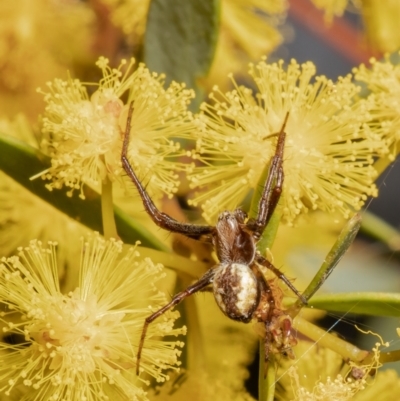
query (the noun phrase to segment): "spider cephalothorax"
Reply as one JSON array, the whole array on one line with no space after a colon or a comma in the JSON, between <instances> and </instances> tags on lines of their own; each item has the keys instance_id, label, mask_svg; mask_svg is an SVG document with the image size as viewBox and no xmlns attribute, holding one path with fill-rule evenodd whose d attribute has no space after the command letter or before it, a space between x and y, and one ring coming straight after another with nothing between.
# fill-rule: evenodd
<instances>
[{"instance_id":1,"label":"spider cephalothorax","mask_svg":"<svg viewBox=\"0 0 400 401\"><path fill-rule=\"evenodd\" d=\"M282 353L292 356L291 347L296 343L292 333L292 322L290 317L283 309L281 305L282 293L262 274L261 267L269 269L279 278L306 304L305 299L280 270L275 267L257 251L256 244L264 231L277 205L282 191L283 177L283 155L285 140L285 128L287 116L278 135L276 150L272 158L268 175L260 199L256 218L248 219L246 213L239 208L232 212L226 211L219 215L216 226L200 225L178 222L166 214L159 211L139 180L127 158L133 106L132 104L129 111L121 158L123 167L137 188L147 212L155 224L171 232L179 233L193 239L212 242L219 260L218 264L209 270L196 282L183 291L175 295L169 303L148 317L145 321L137 355L137 373L139 373L140 359L148 325L158 317L187 297L198 291L211 289L218 305L224 314L234 320L247 323L254 319L264 324L265 333L265 356L267 360L270 353Z\"/></svg>"}]
</instances>

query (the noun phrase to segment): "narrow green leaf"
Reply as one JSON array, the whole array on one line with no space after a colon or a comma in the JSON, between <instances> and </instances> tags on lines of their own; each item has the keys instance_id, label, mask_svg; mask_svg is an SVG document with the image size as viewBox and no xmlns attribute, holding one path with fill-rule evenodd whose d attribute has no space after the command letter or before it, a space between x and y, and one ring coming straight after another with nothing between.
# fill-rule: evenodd
<instances>
[{"instance_id":1,"label":"narrow green leaf","mask_svg":"<svg viewBox=\"0 0 400 401\"><path fill-rule=\"evenodd\" d=\"M213 59L218 33L219 17L219 0L152 0L150 5L144 42L144 60L148 68L153 71L166 74L167 85L172 81L183 82L190 88L197 90L199 81L207 75Z\"/></svg>"},{"instance_id":2,"label":"narrow green leaf","mask_svg":"<svg viewBox=\"0 0 400 401\"><path fill-rule=\"evenodd\" d=\"M317 273L302 295L305 299L309 300L323 284L344 255L352 243L361 225L361 216L357 214L351 218L341 232L335 243L326 257L318 272ZM296 302L296 307L301 307L302 305L301 299Z\"/></svg>"},{"instance_id":3,"label":"narrow green leaf","mask_svg":"<svg viewBox=\"0 0 400 401\"><path fill-rule=\"evenodd\" d=\"M58 190L50 191L46 189L43 180L39 179L34 180L30 180L30 177L46 169L50 166L49 158L36 149L12 137L0 134L0 169L19 183L31 192L77 221L96 231L102 232L102 227L101 206L100 197L97 193L93 193L89 199L83 200L76 195L72 197L68 197L65 190ZM121 239L126 243L134 243L139 240L144 246L168 252L169 248L150 233L146 229L125 213L119 207L114 207L116 221L118 233Z\"/></svg>"},{"instance_id":4,"label":"narrow green leaf","mask_svg":"<svg viewBox=\"0 0 400 401\"><path fill-rule=\"evenodd\" d=\"M385 293L363 292L357 292L353 293L341 293L321 295L314 296L309 302L309 306L315 308L333 312L353 313L358 314L377 316L396 317L400 317L400 293Z\"/></svg>"}]
</instances>

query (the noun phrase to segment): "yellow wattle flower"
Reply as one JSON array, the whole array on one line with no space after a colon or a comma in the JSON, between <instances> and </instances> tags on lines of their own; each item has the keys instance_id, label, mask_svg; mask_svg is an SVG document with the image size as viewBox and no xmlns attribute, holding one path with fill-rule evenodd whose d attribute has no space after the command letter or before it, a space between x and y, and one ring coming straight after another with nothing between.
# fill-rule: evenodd
<instances>
[{"instance_id":1,"label":"yellow wattle flower","mask_svg":"<svg viewBox=\"0 0 400 401\"><path fill-rule=\"evenodd\" d=\"M282 43L283 39L281 32L276 28L284 21L287 2L283 0L264 1L260 0L221 0L221 22L219 35L213 62L205 83L206 88L210 91L213 85L217 84L224 90L231 89L231 83L226 76L230 73L242 76L249 61L257 60L273 51Z\"/></svg>"},{"instance_id":2,"label":"yellow wattle flower","mask_svg":"<svg viewBox=\"0 0 400 401\"><path fill-rule=\"evenodd\" d=\"M300 65L293 59L287 67L282 62L268 64L264 61L250 67L250 74L258 91L253 94L252 90L243 86L238 86L233 79L236 90L223 94L217 87L211 96L213 103L202 105L203 113L197 117L198 137L195 158L205 164L195 168L191 174L192 187L205 189L191 202L202 205L205 218L210 222L224 209L231 210L240 205L251 189L255 190L261 173L270 162L276 146L276 135L280 130L288 112L283 168L285 177L283 189L282 212L286 221L291 224L300 213L318 209L330 212L337 211L347 217L362 206L368 196L377 196L377 191L373 183L376 173L372 166L375 156L385 148L380 138L369 130L366 123L369 119L368 103L355 98L360 88L352 83L351 76L343 77L334 82L323 76L315 76L315 66L310 62Z\"/></svg>"},{"instance_id":3,"label":"yellow wattle flower","mask_svg":"<svg viewBox=\"0 0 400 401\"><path fill-rule=\"evenodd\" d=\"M371 120L369 124L372 130L384 140L387 147L393 148L388 157L393 161L397 153L396 145L400 140L400 66L391 62L390 58L387 54L383 62L375 59L371 59L371 67L367 68L364 64L354 69L355 77L358 81L365 83L370 93L368 97L370 105Z\"/></svg>"},{"instance_id":4,"label":"yellow wattle flower","mask_svg":"<svg viewBox=\"0 0 400 401\"><path fill-rule=\"evenodd\" d=\"M42 145L51 158L52 167L40 174L44 178L52 181L46 186L51 189L65 186L71 188L69 195L75 190L80 190L80 196L84 197L82 188L84 183L97 187L107 180L122 182L125 174L120 163L123 137L129 105L133 102L134 106L128 155L136 172L141 179L148 184L147 189L154 196L159 196L163 193L170 195L175 192L178 184L177 171L184 169L183 165L171 159L186 153L171 137L178 138L186 135L192 127L191 118L187 110L187 106L193 96L193 92L174 82L164 90L164 77L151 72L141 63L134 72L134 59L128 63L123 59L118 69L109 68L108 59L100 58L97 64L104 76L99 83L83 83L76 79L63 80L58 79L48 84L49 92L45 93L46 110L43 119L43 131L46 136ZM89 97L89 91L92 86L97 90Z\"/></svg>"},{"instance_id":5,"label":"yellow wattle flower","mask_svg":"<svg viewBox=\"0 0 400 401\"><path fill-rule=\"evenodd\" d=\"M362 16L365 29L366 39L372 50L380 52L392 52L397 50L400 46L400 35L398 27L398 23L400 16L400 3L396 0L388 0L384 1L376 0L311 0L317 8L325 11L325 18L328 23L331 23L334 17L342 17L347 7L353 12L359 12Z\"/></svg>"},{"instance_id":6,"label":"yellow wattle flower","mask_svg":"<svg viewBox=\"0 0 400 401\"><path fill-rule=\"evenodd\" d=\"M150 313L166 303L166 297L155 288L155 282L163 277L162 266L153 264L150 259L140 259L139 250L134 248L124 251L121 241L105 241L98 234L82 242L79 287L67 295L60 292L56 259L56 244L52 243L45 247L38 241L32 241L28 247L20 249L19 256L0 259L0 299L5 308L1 314L4 332L20 335L25 339L19 344L0 343L0 392L11 394L16 390L28 391L36 399L75 401L82 398L88 401L117 399L147 400L146 393L142 388L143 372L159 381L167 379L164 369L176 368L181 342L175 340L161 341L163 335L176 336L185 332L185 328L173 328L174 320L179 316L179 312L169 312L149 328L143 350L141 362L141 377L136 377L136 354L144 320Z\"/></svg>"},{"instance_id":7,"label":"yellow wattle flower","mask_svg":"<svg viewBox=\"0 0 400 401\"><path fill-rule=\"evenodd\" d=\"M150 4L150 0L100 0L110 8L112 21L115 25L120 27L127 36L127 39L132 42L140 42L141 38L145 31L148 9Z\"/></svg>"},{"instance_id":8,"label":"yellow wattle flower","mask_svg":"<svg viewBox=\"0 0 400 401\"><path fill-rule=\"evenodd\" d=\"M400 33L398 27L398 22L400 18L400 3L396 0L388 0L384 2L377 0L363 0L360 2L361 6L361 12L363 17L366 33L368 43L372 49L382 52L393 52L399 49L400 45Z\"/></svg>"},{"instance_id":9,"label":"yellow wattle flower","mask_svg":"<svg viewBox=\"0 0 400 401\"><path fill-rule=\"evenodd\" d=\"M164 385L155 389L153 399L159 401L185 401L189 400L196 401L212 400L225 401L255 401L255 399L243 389L238 391L229 384L203 371L201 372L186 372L174 375L170 381Z\"/></svg>"},{"instance_id":10,"label":"yellow wattle flower","mask_svg":"<svg viewBox=\"0 0 400 401\"><path fill-rule=\"evenodd\" d=\"M348 4L348 0L311 0L314 5L319 9L320 9L324 10L325 14L325 18L328 23L332 22L333 18L336 17L341 17L344 13Z\"/></svg>"},{"instance_id":11,"label":"yellow wattle flower","mask_svg":"<svg viewBox=\"0 0 400 401\"><path fill-rule=\"evenodd\" d=\"M381 366L379 362L380 348L389 345L377 342L371 353L372 357L369 363L358 365L351 362L346 362L332 350L322 348L315 344L305 341L300 341L296 348L297 359L293 361L283 358L280 362L280 367L277 373L279 384L275 395L277 400L284 401L374 401L379 393L379 399L390 401L397 400L400 387L400 381L395 371L391 370L377 373L375 377L370 377L370 372L374 372Z\"/></svg>"},{"instance_id":12,"label":"yellow wattle flower","mask_svg":"<svg viewBox=\"0 0 400 401\"><path fill-rule=\"evenodd\" d=\"M31 121L36 121L38 113L42 112L44 104L40 101L35 89L44 82L55 77L66 69L88 60L90 52L95 16L89 4L73 0L1 0L0 5L0 107L2 114L10 117L23 111Z\"/></svg>"},{"instance_id":13,"label":"yellow wattle flower","mask_svg":"<svg viewBox=\"0 0 400 401\"><path fill-rule=\"evenodd\" d=\"M60 245L57 250L57 258L60 281L62 280L64 289L76 284L75 279L76 271L73 271L74 261L79 255L80 243L78 238L87 234L89 230L28 190L3 172L0 172L0 255L9 256L15 254L18 247L28 243L30 239L35 238L45 243L56 240ZM21 114L12 119L0 118L0 133L16 138L35 148L38 146L33 130L25 116ZM56 232L53 227L57 227Z\"/></svg>"}]
</instances>

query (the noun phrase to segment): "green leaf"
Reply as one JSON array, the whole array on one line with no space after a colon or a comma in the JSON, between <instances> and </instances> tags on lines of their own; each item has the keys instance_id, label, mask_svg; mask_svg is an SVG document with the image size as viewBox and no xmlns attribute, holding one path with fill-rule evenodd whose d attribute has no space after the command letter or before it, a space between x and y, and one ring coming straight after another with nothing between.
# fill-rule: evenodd
<instances>
[{"instance_id":1,"label":"green leaf","mask_svg":"<svg viewBox=\"0 0 400 401\"><path fill-rule=\"evenodd\" d=\"M303 297L308 300L314 295L327 279L353 242L361 224L361 216L357 213L349 220L329 252L319 270L303 293ZM297 307L301 308L303 303L299 299L296 303Z\"/></svg>"},{"instance_id":2,"label":"green leaf","mask_svg":"<svg viewBox=\"0 0 400 401\"><path fill-rule=\"evenodd\" d=\"M150 5L144 42L144 60L148 68L153 71L166 74L166 81L168 85L171 81L184 82L190 88L198 91L199 80L206 77L213 59L218 34L219 16L219 0L152 0Z\"/></svg>"},{"instance_id":3,"label":"green leaf","mask_svg":"<svg viewBox=\"0 0 400 401\"><path fill-rule=\"evenodd\" d=\"M400 293L385 293L363 292L357 292L353 293L340 293L314 296L309 302L308 306L332 312L336 312L351 313L376 316L399 317L400 315Z\"/></svg>"},{"instance_id":4,"label":"green leaf","mask_svg":"<svg viewBox=\"0 0 400 401\"><path fill-rule=\"evenodd\" d=\"M42 179L30 180L30 177L35 175L47 169L50 165L50 159L38 150L12 137L0 134L0 169L19 183L31 192L41 198L69 216L93 230L102 232L102 223L100 195L94 192L87 199L83 200L76 195L72 197L68 197L65 190L58 190L50 191L46 189ZM146 229L125 213L119 207L114 207L115 216L118 233L123 242L128 243L134 243L139 240L143 245L155 249L167 252L171 250L150 233Z\"/></svg>"}]
</instances>

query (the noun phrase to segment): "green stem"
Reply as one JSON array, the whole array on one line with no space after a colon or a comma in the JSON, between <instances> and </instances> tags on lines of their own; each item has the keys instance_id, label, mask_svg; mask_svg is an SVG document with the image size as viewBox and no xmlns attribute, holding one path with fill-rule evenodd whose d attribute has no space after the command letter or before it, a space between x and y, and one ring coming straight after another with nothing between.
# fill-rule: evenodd
<instances>
[{"instance_id":1,"label":"green stem","mask_svg":"<svg viewBox=\"0 0 400 401\"><path fill-rule=\"evenodd\" d=\"M166 267L170 268L180 274L182 273L188 276L192 279L196 279L202 276L209 267L209 264L199 261L195 261L179 255L156 250L151 248L140 247L139 252L142 257L147 257L151 258L154 263L161 263Z\"/></svg>"},{"instance_id":2,"label":"green stem","mask_svg":"<svg viewBox=\"0 0 400 401\"><path fill-rule=\"evenodd\" d=\"M258 398L259 401L273 401L274 399L276 378L276 373L277 369L274 356L272 355L266 363L265 360L265 346L264 339L260 339L259 344L259 352L260 356L259 360L259 364L258 393L259 391Z\"/></svg>"},{"instance_id":3,"label":"green stem","mask_svg":"<svg viewBox=\"0 0 400 401\"><path fill-rule=\"evenodd\" d=\"M330 349L341 355L346 360L357 362L362 362L369 354L369 352L361 349L320 328L300 317L296 316L293 323L294 328L306 336L317 343L317 344Z\"/></svg>"},{"instance_id":4,"label":"green stem","mask_svg":"<svg viewBox=\"0 0 400 401\"><path fill-rule=\"evenodd\" d=\"M266 366L265 357L264 340L260 340L258 390L259 388L259 401L273 401L275 392L276 370L276 365L273 356L271 356ZM275 210L267 226L257 244L257 249L261 254L265 254L266 249L270 249L272 246L276 236L282 216L279 211ZM270 166L267 164L261 174L251 200L251 204L250 208L249 217L253 219L257 218L260 200L263 193L266 181L270 171Z\"/></svg>"},{"instance_id":5,"label":"green stem","mask_svg":"<svg viewBox=\"0 0 400 401\"><path fill-rule=\"evenodd\" d=\"M115 238L115 239L119 238L117 232L114 215L114 211L112 191L112 183L107 176L102 182L101 201L101 206L103 229L103 234L106 239Z\"/></svg>"},{"instance_id":6,"label":"green stem","mask_svg":"<svg viewBox=\"0 0 400 401\"><path fill-rule=\"evenodd\" d=\"M385 363L396 362L400 361L400 350L394 350L396 351L381 352L380 355L379 361L383 364Z\"/></svg>"},{"instance_id":7,"label":"green stem","mask_svg":"<svg viewBox=\"0 0 400 401\"><path fill-rule=\"evenodd\" d=\"M377 216L366 210L363 213L363 219L361 227L362 232L370 236L371 237L380 241L387 245L391 250L396 251L400 251L400 232L393 227L382 219Z\"/></svg>"}]
</instances>

